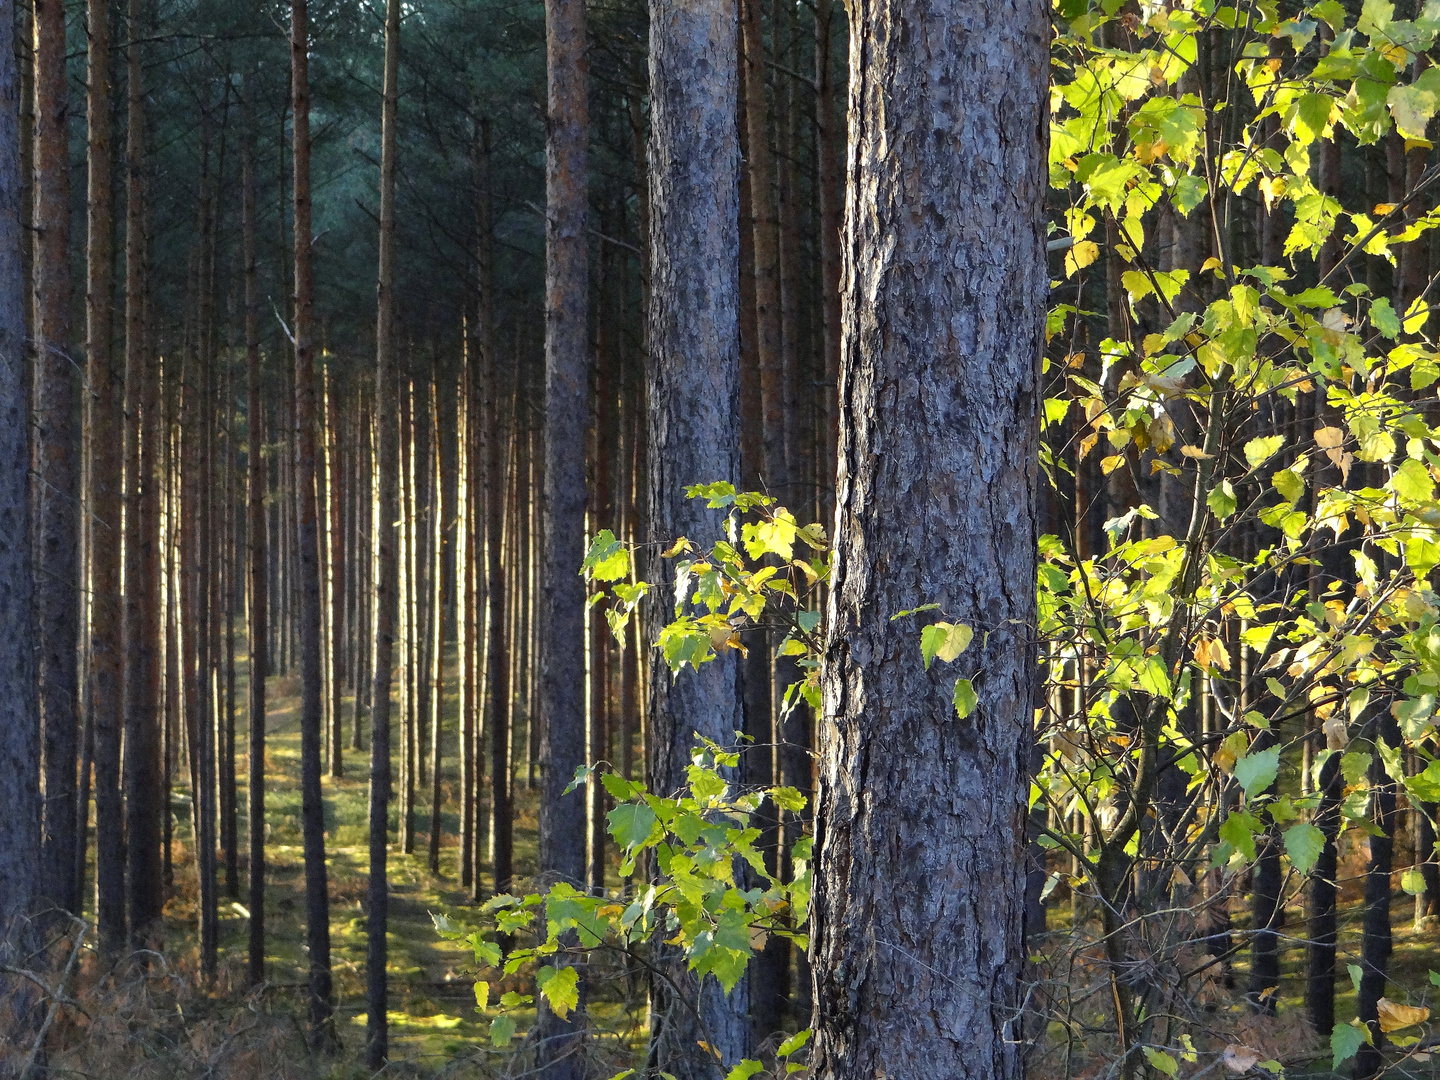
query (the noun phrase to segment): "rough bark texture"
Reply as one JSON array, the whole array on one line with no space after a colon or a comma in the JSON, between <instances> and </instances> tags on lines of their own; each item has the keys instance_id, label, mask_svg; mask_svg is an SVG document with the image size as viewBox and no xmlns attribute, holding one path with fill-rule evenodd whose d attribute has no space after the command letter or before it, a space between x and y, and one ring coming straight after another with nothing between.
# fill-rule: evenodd
<instances>
[{"instance_id":1,"label":"rough bark texture","mask_svg":"<svg viewBox=\"0 0 1440 1080\"><path fill-rule=\"evenodd\" d=\"M397 516L397 373L394 354L394 252L400 0L387 0L382 118L382 148L377 315L376 423L377 497L374 520L374 672L371 697L371 737L367 943L367 1068L379 1071L388 1053L387 1003L388 851L388 810L391 782L390 739L390 695L398 600Z\"/></svg>"},{"instance_id":2,"label":"rough bark texture","mask_svg":"<svg viewBox=\"0 0 1440 1080\"><path fill-rule=\"evenodd\" d=\"M88 50L87 124L88 128L87 342L87 434L89 442L90 530L90 701L95 729L96 913L102 949L118 952L125 940L125 887L124 820L120 786L124 677L121 541L123 490L122 382L112 352L113 215L108 0L89 0L87 8Z\"/></svg>"},{"instance_id":3,"label":"rough bark texture","mask_svg":"<svg viewBox=\"0 0 1440 1080\"><path fill-rule=\"evenodd\" d=\"M539 871L549 881L566 881L583 889L586 852L582 795L561 796L585 756L584 659L584 585L578 572L583 556L586 502L585 431L589 416L588 249L588 113L585 3L581 0L546 0L548 88L546 163L547 197L545 351L546 358L543 595L543 636L540 700L544 785L540 822ZM580 1043L584 1025L583 1005L562 1021L540 1003L538 1064L546 1080L568 1080L585 1075Z\"/></svg>"},{"instance_id":4,"label":"rough bark texture","mask_svg":"<svg viewBox=\"0 0 1440 1080\"><path fill-rule=\"evenodd\" d=\"M1023 956L1024 839L1033 681L1038 375L1047 287L1043 232L1049 10L1038 0L1017 0L985 6L948 1L861 0L852 8L850 122L836 560L823 674L824 698L813 927L815 1075L827 1078L1020 1077L1022 1066L1016 1011ZM935 602L949 619L973 626L975 641L955 663L922 667L916 622L891 623L893 613ZM961 720L950 702L957 675L973 679L980 704Z\"/></svg>"},{"instance_id":5,"label":"rough bark texture","mask_svg":"<svg viewBox=\"0 0 1440 1080\"><path fill-rule=\"evenodd\" d=\"M127 915L133 944L140 945L161 914L164 900L161 858L161 807L160 492L163 476L159 459L161 431L160 382L146 341L146 220L144 194L144 140L145 108L141 37L144 28L141 0L129 0L127 14L127 88L125 300L125 448L127 483L125 566L125 747L124 764Z\"/></svg>"},{"instance_id":6,"label":"rough bark texture","mask_svg":"<svg viewBox=\"0 0 1440 1080\"><path fill-rule=\"evenodd\" d=\"M21 156L17 130L19 81L16 67L12 19L0 19L0 622L7 630L0 638L0 821L7 823L0 833L0 964L22 963L33 940L27 920L41 891L40 725L35 690L30 535L29 392L25 354L26 331L21 246L22 191ZM33 994L17 982L7 984L6 994Z\"/></svg>"},{"instance_id":7,"label":"rough bark texture","mask_svg":"<svg viewBox=\"0 0 1440 1080\"><path fill-rule=\"evenodd\" d=\"M650 203L651 278L649 328L650 540L658 552L684 534L701 542L721 527L718 515L684 493L686 485L739 478L739 147L735 108L738 86L735 0L710 0L700 3L651 0L650 79L651 86ZM680 956L662 946L655 960L675 983L653 980L651 1065L682 1077L721 1077L745 1055L748 1043L748 993L744 980L727 998L712 977L701 990ZM696 732L729 746L742 726L736 653L730 652L673 680L665 664L651 664L649 766L651 789L669 795L682 787ZM672 605L669 584L657 584L647 639L654 641ZM660 582L673 566L657 558L646 580ZM702 1038L719 1052L723 1065L697 1045Z\"/></svg>"},{"instance_id":8,"label":"rough bark texture","mask_svg":"<svg viewBox=\"0 0 1440 1080\"><path fill-rule=\"evenodd\" d=\"M292 3L291 52L293 127L293 193L295 300L294 319L296 558L299 608L302 825L305 869L311 1041L319 1046L335 1042L330 955L328 889L324 844L324 813L321 782L323 693L318 501L316 487L318 462L316 393L313 366L313 304L308 61L308 24L306 0Z\"/></svg>"},{"instance_id":9,"label":"rough bark texture","mask_svg":"<svg viewBox=\"0 0 1440 1080\"><path fill-rule=\"evenodd\" d=\"M34 605L37 640L36 674L43 731L44 797L41 886L49 903L70 912L80 909L79 887L74 871L76 842L78 729L78 682L77 647L79 627L80 374L70 353L71 284L69 262L70 192L66 71L66 21L63 0L35 0L35 253L34 257L35 349L33 413Z\"/></svg>"}]
</instances>

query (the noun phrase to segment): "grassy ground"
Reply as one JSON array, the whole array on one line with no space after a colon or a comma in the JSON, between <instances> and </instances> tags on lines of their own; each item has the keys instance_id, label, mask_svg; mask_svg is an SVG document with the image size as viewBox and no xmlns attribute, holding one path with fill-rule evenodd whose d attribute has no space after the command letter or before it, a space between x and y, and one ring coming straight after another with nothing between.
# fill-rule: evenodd
<instances>
[{"instance_id":1,"label":"grassy ground","mask_svg":"<svg viewBox=\"0 0 1440 1080\"><path fill-rule=\"evenodd\" d=\"M429 1071L468 1058L496 1063L488 1048L488 1017L475 1012L473 955L436 935L431 912L465 916L472 897L459 882L457 705L452 684L445 700L442 781L444 800L439 875L428 870L428 782L417 800L415 852L404 855L393 842L390 850L389 1029L391 1062ZM298 683L290 677L272 677L267 687L266 806L266 1007L304 1016L307 965L303 857L300 819ZM369 730L364 750L344 752L344 778L323 777L333 970L342 1055L329 1069L343 1076L362 1053L365 1040L365 978ZM249 886L244 857L248 833L244 787L248 766L243 705L247 698L244 665L237 672L237 763L241 865L234 892L228 890L222 857L220 892L220 976L215 993L239 995L244 986L249 915L242 905ZM187 790L180 786L175 792L176 894L167 906L167 951L184 957L195 950L196 903L193 864L184 848L191 836ZM592 1006L592 1021L607 1032L600 1045L607 1060L627 1063L638 1043L643 1013L633 987L600 987ZM526 789L524 764L516 767L515 871L522 881L535 870L538 791ZM391 772L399 779L399 738L394 737ZM343 713L348 731L352 703L346 698ZM391 803L392 838L396 835L396 802ZM534 1014L519 1016L523 1034ZM483 881L492 873L488 863L482 867ZM523 747L523 726L515 742Z\"/></svg>"}]
</instances>

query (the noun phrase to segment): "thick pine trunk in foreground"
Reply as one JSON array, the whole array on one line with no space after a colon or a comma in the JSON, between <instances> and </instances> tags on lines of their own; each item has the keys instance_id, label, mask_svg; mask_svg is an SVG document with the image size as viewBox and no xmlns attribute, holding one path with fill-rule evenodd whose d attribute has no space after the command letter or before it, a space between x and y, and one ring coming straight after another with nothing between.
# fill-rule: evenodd
<instances>
[{"instance_id":1,"label":"thick pine trunk in foreground","mask_svg":"<svg viewBox=\"0 0 1440 1080\"><path fill-rule=\"evenodd\" d=\"M649 346L650 541L661 551L682 534L702 543L718 529L718 515L684 493L687 484L739 480L739 146L735 112L738 79L736 9L733 0L709 0L699 4L651 0L651 100L650 187L651 267ZM745 1055L748 1043L748 987L743 980L727 998L713 977L701 989L680 955L663 945L656 961L670 981L653 979L651 1065L687 1078L721 1077ZM674 680L665 664L651 665L649 778L652 789L668 796L684 786L695 732L728 746L741 725L737 654L730 651ZM659 584L645 640L654 640L672 607L673 587ZM646 580L659 581L674 565L657 558ZM711 1042L723 1061L718 1062L697 1044L702 1039Z\"/></svg>"},{"instance_id":2,"label":"thick pine trunk in foreground","mask_svg":"<svg viewBox=\"0 0 1440 1080\"><path fill-rule=\"evenodd\" d=\"M306 0L292 3L291 54L293 121L293 202L295 289L294 330L294 386L296 538L299 619L302 828L305 865L311 1042L324 1047L334 1043L332 986L321 770L323 702L319 507L316 487L318 462L316 393L313 366L313 304L308 55L308 24Z\"/></svg>"},{"instance_id":3,"label":"thick pine trunk in foreground","mask_svg":"<svg viewBox=\"0 0 1440 1080\"><path fill-rule=\"evenodd\" d=\"M544 780L540 817L539 868L544 878L584 887L586 860L585 830L574 823L584 820L583 794L562 794L585 758L584 583L578 572L583 556L586 505L585 438L589 417L588 242L588 120L585 0L546 0L547 71L546 218L544 555L541 573L545 633L541 661L540 710ZM581 1044L584 1027L583 1005L562 1020L540 1002L538 1066L546 1080L568 1080L585 1075Z\"/></svg>"},{"instance_id":4,"label":"thick pine trunk in foreground","mask_svg":"<svg viewBox=\"0 0 1440 1080\"><path fill-rule=\"evenodd\" d=\"M823 674L824 699L813 926L815 1075L826 1078L1009 1078L1022 1076L1017 983L1021 973L1035 596L1038 372L1047 294L1044 228L1049 12L1041 0L1014 0L985 7L949 0L918 7L898 0L859 0L852 9L851 102L836 560ZM917 619L891 623L892 614L925 603L937 603L948 619L973 626L975 641L955 663L922 666ZM979 706L961 720L950 702L957 675L973 679Z\"/></svg>"},{"instance_id":5,"label":"thick pine trunk in foreground","mask_svg":"<svg viewBox=\"0 0 1440 1080\"><path fill-rule=\"evenodd\" d=\"M7 823L0 833L0 964L24 964L34 940L25 919L31 915L41 890L40 730L34 681L34 650L29 522L30 518L29 402L22 247L23 187L17 127L19 80L16 68L12 20L0 20L0 622L7 630L0 638L0 821ZM5 993L33 998L34 991L7 979Z\"/></svg>"},{"instance_id":6,"label":"thick pine trunk in foreground","mask_svg":"<svg viewBox=\"0 0 1440 1080\"><path fill-rule=\"evenodd\" d=\"M36 674L43 731L44 802L41 888L46 900L65 911L80 910L79 883L74 871L76 845L78 729L79 538L81 374L71 358L70 191L66 70L66 20L63 0L35 0L35 253L34 257L35 351L33 412L34 604L37 639Z\"/></svg>"}]
</instances>

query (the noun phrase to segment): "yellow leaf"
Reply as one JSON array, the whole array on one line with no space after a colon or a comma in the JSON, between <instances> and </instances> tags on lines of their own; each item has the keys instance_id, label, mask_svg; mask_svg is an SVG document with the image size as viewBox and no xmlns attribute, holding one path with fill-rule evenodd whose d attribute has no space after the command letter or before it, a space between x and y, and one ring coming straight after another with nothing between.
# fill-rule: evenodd
<instances>
[{"instance_id":1,"label":"yellow leaf","mask_svg":"<svg viewBox=\"0 0 1440 1080\"><path fill-rule=\"evenodd\" d=\"M1071 246L1065 257L1065 277L1070 277L1080 270L1095 262L1099 254L1099 248L1096 242L1089 240L1080 240Z\"/></svg>"},{"instance_id":2,"label":"yellow leaf","mask_svg":"<svg viewBox=\"0 0 1440 1080\"><path fill-rule=\"evenodd\" d=\"M1383 1033L1389 1033L1420 1024L1430 1017L1430 1008L1407 1005L1390 1001L1387 997L1381 997L1377 1003L1378 1024Z\"/></svg>"},{"instance_id":3,"label":"yellow leaf","mask_svg":"<svg viewBox=\"0 0 1440 1080\"><path fill-rule=\"evenodd\" d=\"M1210 459L1214 455L1207 454L1199 447L1189 444L1185 444L1180 449L1181 454L1186 458L1195 459Z\"/></svg>"},{"instance_id":4,"label":"yellow leaf","mask_svg":"<svg viewBox=\"0 0 1440 1080\"><path fill-rule=\"evenodd\" d=\"M1126 457L1122 454L1117 454L1108 456L1102 459L1101 465L1102 469L1102 474L1107 476L1123 464Z\"/></svg>"}]
</instances>

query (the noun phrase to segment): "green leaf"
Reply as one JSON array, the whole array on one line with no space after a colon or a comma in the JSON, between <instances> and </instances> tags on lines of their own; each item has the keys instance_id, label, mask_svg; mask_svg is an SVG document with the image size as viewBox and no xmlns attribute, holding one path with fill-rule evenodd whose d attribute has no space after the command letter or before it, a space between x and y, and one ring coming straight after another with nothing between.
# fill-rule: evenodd
<instances>
[{"instance_id":1,"label":"green leaf","mask_svg":"<svg viewBox=\"0 0 1440 1080\"><path fill-rule=\"evenodd\" d=\"M1395 311L1388 297L1379 297L1372 302L1370 313L1370 321L1380 333L1385 337L1392 340L1400 333L1401 327L1399 316Z\"/></svg>"},{"instance_id":2,"label":"green leaf","mask_svg":"<svg viewBox=\"0 0 1440 1080\"><path fill-rule=\"evenodd\" d=\"M928 603L914 608L901 610L890 616L890 621L894 621L904 617L932 610L936 610L941 606L936 603Z\"/></svg>"},{"instance_id":3,"label":"green leaf","mask_svg":"<svg viewBox=\"0 0 1440 1080\"><path fill-rule=\"evenodd\" d=\"M1433 802L1440 801L1440 759L1430 762L1422 772L1406 779L1405 785L1408 793L1423 802Z\"/></svg>"},{"instance_id":4,"label":"green leaf","mask_svg":"<svg viewBox=\"0 0 1440 1080\"><path fill-rule=\"evenodd\" d=\"M1237 500L1231 481L1227 478L1223 480L1211 490L1207 497L1207 504L1219 519L1223 521L1235 512Z\"/></svg>"},{"instance_id":5,"label":"green leaf","mask_svg":"<svg viewBox=\"0 0 1440 1080\"><path fill-rule=\"evenodd\" d=\"M502 1015L493 1019L490 1024L490 1037L493 1045L500 1048L507 1047L515 1034L516 1026L516 1021L514 1017L506 1015Z\"/></svg>"},{"instance_id":6,"label":"green leaf","mask_svg":"<svg viewBox=\"0 0 1440 1080\"><path fill-rule=\"evenodd\" d=\"M1332 1032L1330 1043L1333 1056L1333 1068L1338 1069L1342 1063L1355 1056L1359 1048L1366 1040L1366 1035L1362 1030L1348 1024L1337 1024Z\"/></svg>"},{"instance_id":7,"label":"green leaf","mask_svg":"<svg viewBox=\"0 0 1440 1080\"><path fill-rule=\"evenodd\" d=\"M1153 697L1170 698L1172 694L1171 682L1163 660L1158 656L1151 656L1137 674L1140 688Z\"/></svg>"},{"instance_id":8,"label":"green leaf","mask_svg":"<svg viewBox=\"0 0 1440 1080\"><path fill-rule=\"evenodd\" d=\"M476 981L474 985L474 990L476 1002L476 1010L482 1012L487 1008L490 994L490 985L488 981L482 979Z\"/></svg>"},{"instance_id":9,"label":"green leaf","mask_svg":"<svg viewBox=\"0 0 1440 1080\"><path fill-rule=\"evenodd\" d=\"M1257 468L1276 453L1283 446L1285 439L1282 434L1251 439L1244 447L1244 456L1252 468Z\"/></svg>"},{"instance_id":10,"label":"green leaf","mask_svg":"<svg viewBox=\"0 0 1440 1080\"><path fill-rule=\"evenodd\" d=\"M1307 145L1321 137L1324 130L1328 125L1334 102L1332 98L1326 95L1317 93L1307 93L1302 95L1296 105L1293 121L1294 132L1301 145Z\"/></svg>"},{"instance_id":11,"label":"green leaf","mask_svg":"<svg viewBox=\"0 0 1440 1080\"><path fill-rule=\"evenodd\" d=\"M1419 895L1426 892L1426 885L1423 872L1414 866L1404 871L1401 876L1400 883L1403 890L1409 895Z\"/></svg>"},{"instance_id":12,"label":"green leaf","mask_svg":"<svg viewBox=\"0 0 1440 1080\"><path fill-rule=\"evenodd\" d=\"M763 1071L764 1067L762 1063L753 1059L744 1059L727 1073L725 1080L746 1080L758 1073Z\"/></svg>"},{"instance_id":13,"label":"green leaf","mask_svg":"<svg viewBox=\"0 0 1440 1080\"><path fill-rule=\"evenodd\" d=\"M582 564L581 575L587 573L597 581L614 581L629 576L629 554L627 549L619 542L611 531L607 529L599 532L594 538Z\"/></svg>"},{"instance_id":14,"label":"green leaf","mask_svg":"<svg viewBox=\"0 0 1440 1080\"><path fill-rule=\"evenodd\" d=\"M812 1034L812 1029L806 1028L789 1037L778 1047L776 1052L779 1057L787 1057L795 1053L807 1044Z\"/></svg>"},{"instance_id":15,"label":"green leaf","mask_svg":"<svg viewBox=\"0 0 1440 1080\"><path fill-rule=\"evenodd\" d=\"M771 790L771 795L776 804L780 809L795 812L799 812L804 809L807 801L805 796L795 788L782 786Z\"/></svg>"},{"instance_id":16,"label":"green leaf","mask_svg":"<svg viewBox=\"0 0 1440 1080\"><path fill-rule=\"evenodd\" d=\"M622 849L628 850L644 843L649 839L657 819L655 812L645 803L625 803L615 807L607 813L608 830Z\"/></svg>"},{"instance_id":17,"label":"green leaf","mask_svg":"<svg viewBox=\"0 0 1440 1080\"><path fill-rule=\"evenodd\" d=\"M537 986L551 1008L559 1018L564 1019L572 1009L578 1007L579 1000L578 985L578 971L572 966L563 966L557 969L548 965L540 968L537 974Z\"/></svg>"},{"instance_id":18,"label":"green leaf","mask_svg":"<svg viewBox=\"0 0 1440 1080\"><path fill-rule=\"evenodd\" d=\"M1261 823L1258 818L1246 811L1238 810L1230 813L1218 830L1219 839L1230 845L1245 856L1247 860L1253 861L1256 855L1255 834L1261 830Z\"/></svg>"},{"instance_id":19,"label":"green leaf","mask_svg":"<svg viewBox=\"0 0 1440 1080\"><path fill-rule=\"evenodd\" d=\"M973 638L973 630L968 625L937 622L923 628L921 634L921 645L925 668L928 670L934 658L947 662L953 661L965 651Z\"/></svg>"},{"instance_id":20,"label":"green leaf","mask_svg":"<svg viewBox=\"0 0 1440 1080\"><path fill-rule=\"evenodd\" d=\"M1347 964L1347 971L1352 982L1352 986L1357 994L1359 994L1363 977L1363 968L1358 964Z\"/></svg>"},{"instance_id":21,"label":"green leaf","mask_svg":"<svg viewBox=\"0 0 1440 1080\"><path fill-rule=\"evenodd\" d=\"M1236 762L1234 769L1234 775L1249 800L1268 789L1274 781L1278 771L1280 747L1277 745L1266 750L1246 755Z\"/></svg>"},{"instance_id":22,"label":"green leaf","mask_svg":"<svg viewBox=\"0 0 1440 1080\"><path fill-rule=\"evenodd\" d=\"M1149 1047L1144 1047L1144 1053L1150 1064L1159 1072L1170 1077L1178 1074L1178 1064L1169 1053Z\"/></svg>"},{"instance_id":23,"label":"green leaf","mask_svg":"<svg viewBox=\"0 0 1440 1080\"><path fill-rule=\"evenodd\" d=\"M1412 458L1407 460L1396 470L1388 485L1406 502L1418 504L1430 501L1434 491L1434 483L1428 471L1423 463Z\"/></svg>"},{"instance_id":24,"label":"green leaf","mask_svg":"<svg viewBox=\"0 0 1440 1080\"><path fill-rule=\"evenodd\" d=\"M969 679L962 678L957 681L952 698L953 703L958 719L965 719L973 712L978 702L978 697Z\"/></svg>"},{"instance_id":25,"label":"green leaf","mask_svg":"<svg viewBox=\"0 0 1440 1080\"><path fill-rule=\"evenodd\" d=\"M1286 853L1297 872L1303 875L1308 874L1315 864L1325 845L1325 833L1313 824L1301 823L1286 829L1283 834L1283 841Z\"/></svg>"},{"instance_id":26,"label":"green leaf","mask_svg":"<svg viewBox=\"0 0 1440 1080\"><path fill-rule=\"evenodd\" d=\"M1292 504L1298 501L1305 491L1304 479L1290 468L1276 471L1271 479L1275 489L1285 501Z\"/></svg>"},{"instance_id":27,"label":"green leaf","mask_svg":"<svg viewBox=\"0 0 1440 1080\"><path fill-rule=\"evenodd\" d=\"M707 508L714 509L724 508L736 502L736 491L732 483L721 481L704 484L689 485L685 489L686 498L707 498Z\"/></svg>"}]
</instances>

